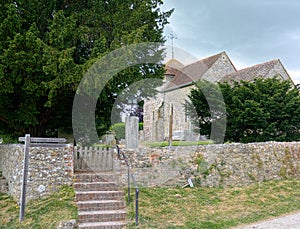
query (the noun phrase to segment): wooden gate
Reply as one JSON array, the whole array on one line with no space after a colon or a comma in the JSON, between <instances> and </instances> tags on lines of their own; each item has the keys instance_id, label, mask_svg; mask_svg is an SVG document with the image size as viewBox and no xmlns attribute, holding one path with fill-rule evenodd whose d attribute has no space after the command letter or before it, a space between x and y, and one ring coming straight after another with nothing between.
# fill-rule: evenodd
<instances>
[{"instance_id":1,"label":"wooden gate","mask_svg":"<svg viewBox=\"0 0 300 229\"><path fill-rule=\"evenodd\" d=\"M104 149L100 147L76 147L74 153L74 167L75 171L93 171L97 172L106 171L112 171L114 162L113 157L114 151L112 148L106 149Z\"/></svg>"}]
</instances>

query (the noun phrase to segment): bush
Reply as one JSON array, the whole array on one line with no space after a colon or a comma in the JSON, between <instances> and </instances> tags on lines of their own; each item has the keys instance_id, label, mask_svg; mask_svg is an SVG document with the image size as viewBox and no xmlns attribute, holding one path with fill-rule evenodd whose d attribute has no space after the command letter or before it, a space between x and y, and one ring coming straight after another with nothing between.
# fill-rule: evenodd
<instances>
[{"instance_id":1,"label":"bush","mask_svg":"<svg viewBox=\"0 0 300 229\"><path fill-rule=\"evenodd\" d=\"M139 131L142 130L143 130L143 123L139 123Z\"/></svg>"},{"instance_id":2,"label":"bush","mask_svg":"<svg viewBox=\"0 0 300 229\"><path fill-rule=\"evenodd\" d=\"M110 127L110 130L114 132L115 134L116 139L118 140L125 139L125 123L117 123L115 124Z\"/></svg>"},{"instance_id":3,"label":"bush","mask_svg":"<svg viewBox=\"0 0 300 229\"><path fill-rule=\"evenodd\" d=\"M110 127L110 131L113 131L115 134L117 140L125 139L125 123L117 123L115 124ZM143 123L139 123L139 130L143 130Z\"/></svg>"},{"instance_id":4,"label":"bush","mask_svg":"<svg viewBox=\"0 0 300 229\"><path fill-rule=\"evenodd\" d=\"M0 132L0 138L2 138L2 144L5 144L18 143L18 138L12 135L8 134L1 134Z\"/></svg>"}]
</instances>

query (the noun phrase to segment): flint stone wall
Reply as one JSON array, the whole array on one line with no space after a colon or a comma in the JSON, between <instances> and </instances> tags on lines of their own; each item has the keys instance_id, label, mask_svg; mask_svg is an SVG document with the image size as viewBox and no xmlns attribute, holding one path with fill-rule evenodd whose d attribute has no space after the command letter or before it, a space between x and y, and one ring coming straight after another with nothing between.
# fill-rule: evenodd
<instances>
[{"instance_id":1,"label":"flint stone wall","mask_svg":"<svg viewBox=\"0 0 300 229\"><path fill-rule=\"evenodd\" d=\"M58 187L64 184L68 184L71 185L73 181L73 145L68 145L65 147L57 147L53 148L39 147L30 147L29 158L29 166L26 196L27 200L38 198L42 196L48 195L53 192L57 191ZM17 200L20 198L22 181L23 171L24 145L15 144L13 145L0 145L0 169L8 184L8 193Z\"/></svg>"},{"instance_id":2,"label":"flint stone wall","mask_svg":"<svg viewBox=\"0 0 300 229\"><path fill-rule=\"evenodd\" d=\"M266 142L264 143L238 144L221 144L193 147L175 147L170 150L167 148L141 148L137 151L128 151L126 153L132 166L133 173L138 183L143 186L181 186L187 184L187 179L192 177L192 181L198 186L209 187L226 187L243 186L259 182L271 180L277 180L289 178L300 178L300 142L292 142L288 143L282 142Z\"/></svg>"}]
</instances>

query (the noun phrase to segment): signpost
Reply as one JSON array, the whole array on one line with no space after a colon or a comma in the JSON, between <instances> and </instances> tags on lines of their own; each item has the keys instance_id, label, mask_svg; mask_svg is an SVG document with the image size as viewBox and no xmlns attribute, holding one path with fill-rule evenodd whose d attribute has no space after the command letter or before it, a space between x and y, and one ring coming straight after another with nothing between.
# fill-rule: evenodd
<instances>
[{"instance_id":1,"label":"signpost","mask_svg":"<svg viewBox=\"0 0 300 229\"><path fill-rule=\"evenodd\" d=\"M20 213L19 220L20 222L24 220L25 207L26 203L26 189L27 183L28 165L29 154L30 144L30 136L31 135L27 134L25 136L24 156L23 175L21 192L20 205Z\"/></svg>"},{"instance_id":2,"label":"signpost","mask_svg":"<svg viewBox=\"0 0 300 229\"><path fill-rule=\"evenodd\" d=\"M25 137L19 137L19 141L21 141L25 142L24 149L24 156L23 173L20 202L20 213L19 220L21 223L24 219L26 202L26 196L27 180L29 160L29 154L30 146L34 147L56 147L65 146L65 144L60 144L66 142L66 138L32 138L31 139L30 134L26 134ZM43 187L40 188L43 189Z\"/></svg>"}]
</instances>

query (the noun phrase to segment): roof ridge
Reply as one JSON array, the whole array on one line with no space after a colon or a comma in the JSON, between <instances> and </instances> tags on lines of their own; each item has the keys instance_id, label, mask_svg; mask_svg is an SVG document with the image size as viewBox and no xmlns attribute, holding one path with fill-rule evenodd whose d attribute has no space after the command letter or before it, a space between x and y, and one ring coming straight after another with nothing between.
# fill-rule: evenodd
<instances>
[{"instance_id":1,"label":"roof ridge","mask_svg":"<svg viewBox=\"0 0 300 229\"><path fill-rule=\"evenodd\" d=\"M175 58L173 58L169 60L165 63L166 68L167 67L178 68L178 66L180 70L181 69L185 67L185 65L177 59Z\"/></svg>"},{"instance_id":2,"label":"roof ridge","mask_svg":"<svg viewBox=\"0 0 300 229\"><path fill-rule=\"evenodd\" d=\"M227 53L224 51L217 53L213 55L200 59L203 60L209 59L213 57L218 57L216 56L220 57L223 53Z\"/></svg>"},{"instance_id":3,"label":"roof ridge","mask_svg":"<svg viewBox=\"0 0 300 229\"><path fill-rule=\"evenodd\" d=\"M223 51L208 57L199 60L185 66L181 69L176 69L176 71L173 71L172 66L168 68L169 72L168 73L174 74L174 78L163 88L164 91L171 90L189 85L196 81L201 79L203 76L216 62L219 59L224 55L229 59L229 58L225 51Z\"/></svg>"},{"instance_id":4,"label":"roof ridge","mask_svg":"<svg viewBox=\"0 0 300 229\"><path fill-rule=\"evenodd\" d=\"M216 58L211 65L217 61L217 60L223 53L227 55L225 51L222 51L222 52L206 57L196 61L190 64L184 66L183 69L184 69L190 66L198 63L201 62L203 63L205 61L210 60L214 58Z\"/></svg>"},{"instance_id":5,"label":"roof ridge","mask_svg":"<svg viewBox=\"0 0 300 229\"><path fill-rule=\"evenodd\" d=\"M232 73L224 75L221 79L221 81L243 80L250 81L257 77L264 77L269 74L269 73L274 66L279 63L280 64L281 63L279 59L274 59L268 61L244 68Z\"/></svg>"},{"instance_id":6,"label":"roof ridge","mask_svg":"<svg viewBox=\"0 0 300 229\"><path fill-rule=\"evenodd\" d=\"M243 68L239 70L236 71L239 72L243 70L251 69L252 68L261 66L265 65L269 63L281 61L278 59L275 59L268 61L257 64L244 68ZM235 73L231 73L227 75L233 74Z\"/></svg>"}]
</instances>

